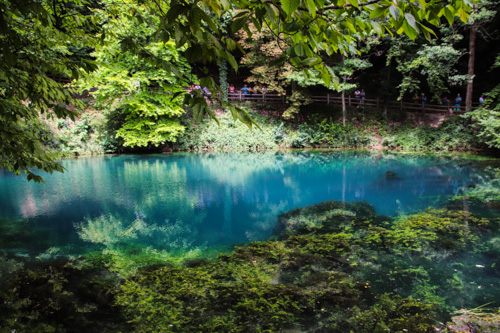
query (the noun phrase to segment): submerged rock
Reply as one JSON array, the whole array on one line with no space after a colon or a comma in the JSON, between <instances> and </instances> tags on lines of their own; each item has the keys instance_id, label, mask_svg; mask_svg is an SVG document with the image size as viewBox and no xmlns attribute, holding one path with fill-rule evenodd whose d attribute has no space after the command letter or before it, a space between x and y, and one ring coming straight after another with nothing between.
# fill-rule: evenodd
<instances>
[{"instance_id":1,"label":"submerged rock","mask_svg":"<svg viewBox=\"0 0 500 333\"><path fill-rule=\"evenodd\" d=\"M401 178L397 173L391 171L387 171L385 174L385 179L388 180L402 180L402 176Z\"/></svg>"}]
</instances>

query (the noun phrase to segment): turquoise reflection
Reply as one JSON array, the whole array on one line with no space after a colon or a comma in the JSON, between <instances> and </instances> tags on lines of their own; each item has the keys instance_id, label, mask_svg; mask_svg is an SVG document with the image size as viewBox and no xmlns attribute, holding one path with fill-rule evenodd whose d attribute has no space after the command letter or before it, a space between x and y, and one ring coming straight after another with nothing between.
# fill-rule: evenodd
<instances>
[{"instance_id":1,"label":"turquoise reflection","mask_svg":"<svg viewBox=\"0 0 500 333\"><path fill-rule=\"evenodd\" d=\"M403 214L442 203L443 199L468 191L469 185L482 183L486 170L497 161L478 161L457 157L417 156L362 152L272 152L242 153L222 153L155 155L134 155L71 159L62 161L66 170L64 174L44 175L47 184L34 184L4 171L0 172L0 222L2 229L18 236L6 237L2 247L7 250L29 254L42 252L54 247L62 248L66 253L80 253L87 244L110 244L132 242L157 249L173 251L186 248L222 246L265 239L271 235L280 212L329 200L366 201L375 206L378 214L392 215Z\"/></svg>"}]
</instances>

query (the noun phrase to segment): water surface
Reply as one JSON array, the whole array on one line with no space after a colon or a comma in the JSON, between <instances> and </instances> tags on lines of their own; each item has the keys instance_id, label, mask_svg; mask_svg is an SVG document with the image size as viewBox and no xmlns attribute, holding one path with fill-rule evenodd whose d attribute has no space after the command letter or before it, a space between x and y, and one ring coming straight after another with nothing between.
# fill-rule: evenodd
<instances>
[{"instance_id":1,"label":"water surface","mask_svg":"<svg viewBox=\"0 0 500 333\"><path fill-rule=\"evenodd\" d=\"M46 184L34 183L0 170L0 222L6 241L2 249L21 254L37 254L56 248L66 253L80 253L85 245L93 243L107 244L128 241L134 241L156 249L185 249L199 246L210 247L245 243L268 238L272 233L280 212L329 200L366 201L374 205L378 214L395 215L408 213L441 203L444 198L454 195L481 181L484 169L497 161L475 161L468 158L402 155L362 152L265 152L261 153L185 153L166 155L128 155L70 159L63 160L66 173L44 174Z\"/></svg>"}]
</instances>

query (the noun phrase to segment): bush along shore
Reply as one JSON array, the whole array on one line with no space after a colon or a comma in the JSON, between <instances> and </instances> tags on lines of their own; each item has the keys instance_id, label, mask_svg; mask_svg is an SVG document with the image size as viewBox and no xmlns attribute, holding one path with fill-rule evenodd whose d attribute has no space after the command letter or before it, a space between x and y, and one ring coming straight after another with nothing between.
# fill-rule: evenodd
<instances>
[{"instance_id":1,"label":"bush along shore","mask_svg":"<svg viewBox=\"0 0 500 333\"><path fill-rule=\"evenodd\" d=\"M443 115L429 114L425 117L420 114L401 112L390 112L385 116L382 110L367 108L350 110L345 126L341 120L341 109L329 106L307 106L295 120L284 121L280 116L281 112L273 105L244 102L240 106L245 109L258 126L253 126L251 131L246 125L232 117L230 113L222 110L213 110L217 115L217 121L208 117L196 123L188 112L181 116L181 128L175 141L137 147L127 147L117 133L124 119L120 113L107 110L96 111L93 104L88 102L87 107L75 121L65 120L46 120L44 133L40 133L47 148L65 156L92 155L110 153L190 151L199 150L251 150L305 148L350 148L389 149L405 151L475 151L488 148L477 132L475 123L469 115Z\"/></svg>"},{"instance_id":2,"label":"bush along shore","mask_svg":"<svg viewBox=\"0 0 500 333\"><path fill-rule=\"evenodd\" d=\"M365 202L349 202L329 201L283 213L279 216L274 239L245 245L213 258L202 256L182 260L182 253L176 260L162 259L150 249L132 248L125 244L104 246L78 258L49 258L36 264L3 255L0 262L2 275L0 325L1 330L61 332L78 330L108 332L122 331L151 332L275 332L290 330L309 332L472 332L499 332L500 316L496 309L500 304L500 227L498 218L491 218L499 212L496 198L477 195L466 211L458 203L464 198L454 197L442 208L430 208L412 215L402 216L393 219L377 215L372 206ZM483 214L486 208L495 210L495 214Z\"/></svg>"}]
</instances>

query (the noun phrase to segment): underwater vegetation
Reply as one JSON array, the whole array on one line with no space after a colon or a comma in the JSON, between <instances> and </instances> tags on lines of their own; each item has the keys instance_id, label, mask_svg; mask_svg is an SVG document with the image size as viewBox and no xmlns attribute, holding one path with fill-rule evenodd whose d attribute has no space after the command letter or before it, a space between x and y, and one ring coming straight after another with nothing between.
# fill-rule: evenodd
<instances>
[{"instance_id":1,"label":"underwater vegetation","mask_svg":"<svg viewBox=\"0 0 500 333\"><path fill-rule=\"evenodd\" d=\"M147 230L137 222L127 225L110 218L111 226L102 218L86 222L79 227L81 235L97 246L93 252L78 258L57 259L35 263L28 260L21 264L12 255L0 254L0 266L3 282L0 288L0 331L65 332L69 331L124 332L278 332L287 330L301 332L499 332L500 314L493 309L500 307L500 250L499 219L493 214L481 215L479 211L469 211L453 203L454 197L448 206L427 209L414 214L393 218L377 215L374 208L366 202L329 201L283 213L279 216L275 239L235 247L233 251L210 258L190 255L173 257L136 245L130 246L120 243L120 237L141 238ZM490 209L495 197L477 195L478 202L487 197Z\"/></svg>"}]
</instances>

